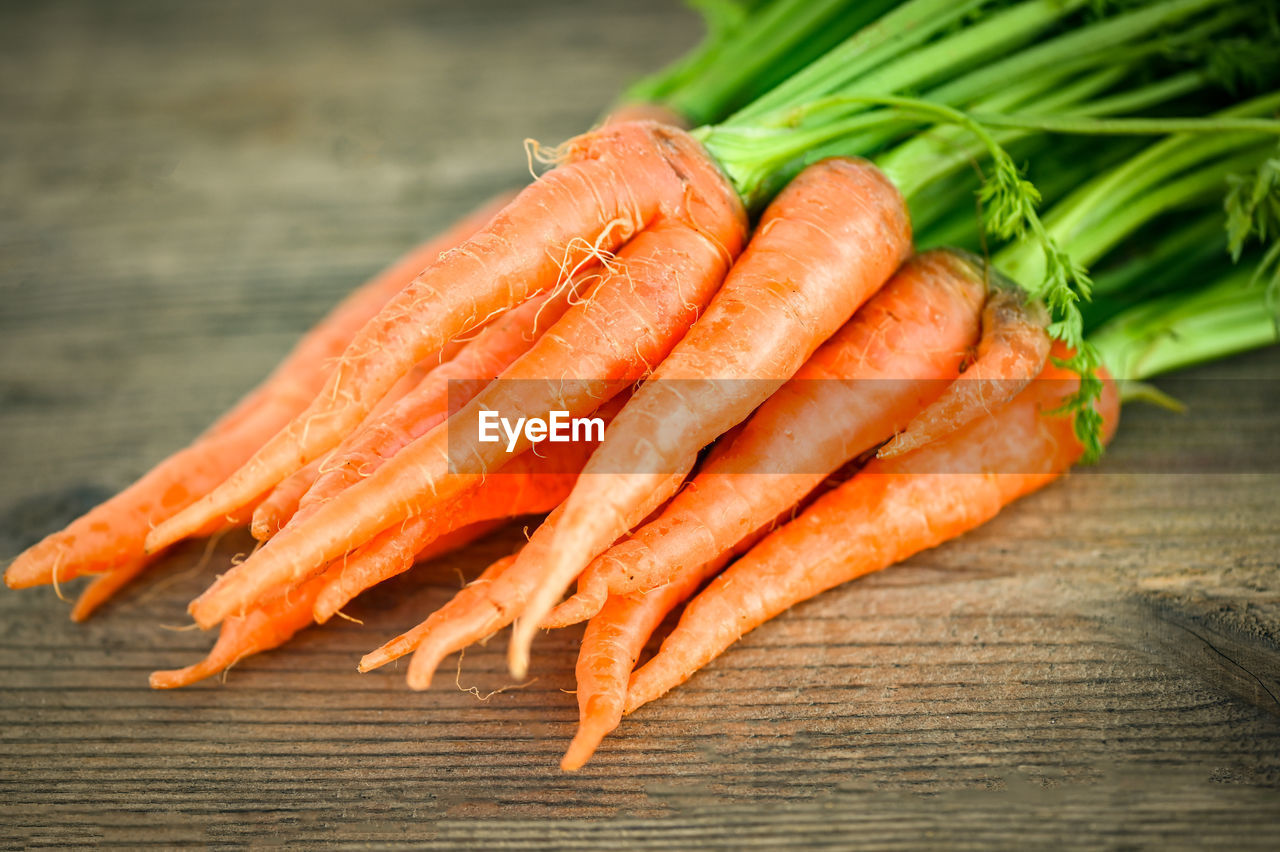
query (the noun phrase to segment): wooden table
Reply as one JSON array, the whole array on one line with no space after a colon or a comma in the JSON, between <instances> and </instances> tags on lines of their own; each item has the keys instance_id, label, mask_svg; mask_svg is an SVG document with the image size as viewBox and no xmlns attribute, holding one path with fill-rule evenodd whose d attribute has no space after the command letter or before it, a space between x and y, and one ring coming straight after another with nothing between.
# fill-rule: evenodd
<instances>
[{"instance_id":1,"label":"wooden table","mask_svg":"<svg viewBox=\"0 0 1280 852\"><path fill-rule=\"evenodd\" d=\"M1197 371L1178 389L1193 407L1182 417L1134 405L1105 464L1033 495L972 535L811 602L755 632L684 687L626 721L583 772L563 775L555 766L574 724L572 631L538 641L533 684L482 700L445 674L429 694L410 693L395 668L357 676L354 660L446 599L466 574L513 547L519 528L378 589L349 608L364 623L338 622L236 667L227 679L168 694L148 690L146 673L195 660L211 637L169 629L183 621L183 606L248 539L223 539L200 571L203 542L190 543L86 626L73 626L51 590L1 593L0 843L20 845L264 842L495 846L894 845L1273 845L1280 822L1280 533L1277 512L1280 357L1273 350ZM357 280L525 172L522 136L555 142L588 125L628 78L684 50L699 28L684 10L618 1L604 3L326 4L35 3L0 11L0 397L2 553L9 556L120 487L190 437L264 373L302 331ZM468 653L457 682L482 695L504 685L501 641Z\"/></svg>"}]
</instances>

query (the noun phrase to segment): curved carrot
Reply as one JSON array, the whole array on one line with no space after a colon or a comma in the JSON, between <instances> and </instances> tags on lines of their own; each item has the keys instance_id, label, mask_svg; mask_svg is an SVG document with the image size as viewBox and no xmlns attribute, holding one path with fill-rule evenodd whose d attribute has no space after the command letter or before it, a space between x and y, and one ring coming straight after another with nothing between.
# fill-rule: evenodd
<instances>
[{"instance_id":1,"label":"curved carrot","mask_svg":"<svg viewBox=\"0 0 1280 852\"><path fill-rule=\"evenodd\" d=\"M244 615L230 618L223 622L217 641L205 658L189 666L179 669L153 672L150 677L151 688L167 689L185 686L219 673L246 657L278 647L313 623L312 612L315 600L329 578L340 566L336 565L295 588L281 590ZM457 529L436 539L416 555L415 561L423 562L463 546L492 530L500 522L485 522Z\"/></svg>"},{"instance_id":2,"label":"curved carrot","mask_svg":"<svg viewBox=\"0 0 1280 852\"><path fill-rule=\"evenodd\" d=\"M71 620L75 622L84 622L103 604L144 572L154 562L154 557L140 556L129 562L110 571L93 577L80 593L70 615Z\"/></svg>"},{"instance_id":3,"label":"curved carrot","mask_svg":"<svg viewBox=\"0 0 1280 852\"><path fill-rule=\"evenodd\" d=\"M478 234L427 268L358 333L342 357L330 381L309 408L273 438L249 462L209 494L157 527L147 539L147 547L155 550L183 536L213 516L222 515L266 491L298 467L338 444L408 367L489 316L520 303L606 251L614 251L634 235L659 223L709 224L711 234L721 233L726 214L742 229L745 217L738 196L700 145L685 132L651 122L631 122L607 126L574 139L562 147L563 162L524 190ZM727 244L722 251L735 256L737 247ZM730 233L727 243L741 238Z\"/></svg>"},{"instance_id":4,"label":"curved carrot","mask_svg":"<svg viewBox=\"0 0 1280 852\"><path fill-rule=\"evenodd\" d=\"M574 771L585 764L608 733L615 729L622 719L629 679L636 662L653 632L671 610L695 591L705 579L719 572L728 560L728 554L687 573L677 581L662 585L648 591L624 596L611 596L603 608L589 620L584 633L576 666L576 695L579 708L579 727L561 763L561 770Z\"/></svg>"},{"instance_id":5,"label":"curved carrot","mask_svg":"<svg viewBox=\"0 0 1280 852\"><path fill-rule=\"evenodd\" d=\"M730 550L744 536L786 511L840 466L889 437L954 379L977 334L984 289L982 276L965 257L937 249L914 256L769 399L746 421L730 446L714 451L704 467L658 518L595 559L579 577L577 592L551 612L543 626L564 626L595 614L610 594L624 594L657 586Z\"/></svg>"},{"instance_id":6,"label":"curved carrot","mask_svg":"<svg viewBox=\"0 0 1280 852\"><path fill-rule=\"evenodd\" d=\"M995 409L1014 397L1042 371L1049 353L1048 312L1040 302L1031 300L1014 284L992 269L987 270L993 281L982 317L982 331L974 361L940 397L913 418L906 428L878 451L879 458L889 458L909 451L941 438L984 413Z\"/></svg>"},{"instance_id":7,"label":"curved carrot","mask_svg":"<svg viewBox=\"0 0 1280 852\"><path fill-rule=\"evenodd\" d=\"M245 657L279 646L312 622L311 612L312 604L323 585L324 575L320 574L295 588L280 592L271 599L241 615L228 619L223 623L217 641L205 658L181 669L153 672L149 678L150 686L155 689L169 689L188 685L223 671Z\"/></svg>"},{"instance_id":8,"label":"curved carrot","mask_svg":"<svg viewBox=\"0 0 1280 852\"><path fill-rule=\"evenodd\" d=\"M1047 415L1079 381L1072 373L1051 363L1029 387L999 410L932 444L893 460L875 460L849 481L821 498L795 520L773 533L717 578L690 604L656 656L633 675L626 700L628 713L679 685L748 631L799 602L852 579L883 568L968 531L995 516L1003 506L1061 476L1082 454L1069 416ZM1119 407L1114 385L1108 378L1100 407L1108 438L1115 428ZM1057 345L1058 355L1069 354Z\"/></svg>"},{"instance_id":9,"label":"curved carrot","mask_svg":"<svg viewBox=\"0 0 1280 852\"><path fill-rule=\"evenodd\" d=\"M516 554L511 554L494 562L475 580L465 586L443 607L414 628L394 638L363 657L358 664L358 671L365 673L415 651L429 634L442 626L456 625L460 622L453 618L455 613L464 612L476 613L491 606L486 599L489 587L499 580L515 561ZM467 639L457 647L462 647L474 640ZM544 524L550 522L555 516L554 511ZM473 616L475 623L484 624L482 620ZM478 639L488 634L481 632ZM441 652L440 659L447 655Z\"/></svg>"},{"instance_id":10,"label":"curved carrot","mask_svg":"<svg viewBox=\"0 0 1280 852\"><path fill-rule=\"evenodd\" d=\"M330 373L334 361L355 334L396 293L408 284L419 269L481 227L496 211L496 202L471 214L437 238L423 244L352 293L296 345L279 367L254 391L190 445L161 462L130 487L16 557L5 573L5 582L15 589L54 582L87 573L106 572L144 555L144 542L151 528L169 518L221 482L312 400ZM219 524L228 511L211 514L205 523Z\"/></svg>"},{"instance_id":11,"label":"curved carrot","mask_svg":"<svg viewBox=\"0 0 1280 852\"><path fill-rule=\"evenodd\" d=\"M809 356L888 280L911 251L911 230L905 202L893 184L869 161L833 157L806 168L768 206L746 251L732 269L712 303L618 417L565 504L564 517L538 587L512 633L509 662L513 675L523 678L534 632L573 580L616 538L617 520L632 502L641 501L657 481L748 415L796 372Z\"/></svg>"},{"instance_id":12,"label":"curved carrot","mask_svg":"<svg viewBox=\"0 0 1280 852\"><path fill-rule=\"evenodd\" d=\"M384 529L449 500L529 446L527 436L509 446L479 441L478 426L481 411L544 417L554 409L575 417L586 415L642 377L668 353L714 293L746 234L737 199L723 199L719 208L702 207L699 228L667 219L638 234L620 251L587 301L575 305L496 381L444 423L399 452L376 471L318 507L313 515L284 529L254 556L224 575L189 607L196 622L207 627L251 604L257 595L277 585L294 582L365 542Z\"/></svg>"},{"instance_id":13,"label":"curved carrot","mask_svg":"<svg viewBox=\"0 0 1280 852\"><path fill-rule=\"evenodd\" d=\"M341 561L341 567L336 575L327 571L322 575L327 579L312 606L312 617L317 624L325 623L357 596L378 583L407 571L416 563L434 556L437 544L453 549L452 537L465 529L469 541L500 526L510 518L520 514L532 514L547 510L543 507L521 511L518 503L509 510L483 520L471 520L465 524L454 524L452 514L447 525L439 525L436 517L418 516L401 525L385 531ZM480 530L473 535L472 528ZM540 507L545 503L534 503Z\"/></svg>"}]
</instances>

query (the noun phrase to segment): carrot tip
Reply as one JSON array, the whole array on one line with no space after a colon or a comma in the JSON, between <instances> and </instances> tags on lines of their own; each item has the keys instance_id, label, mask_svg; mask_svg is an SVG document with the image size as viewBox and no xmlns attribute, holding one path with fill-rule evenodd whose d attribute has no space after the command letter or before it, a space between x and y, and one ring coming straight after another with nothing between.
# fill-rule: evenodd
<instances>
[{"instance_id":1,"label":"carrot tip","mask_svg":"<svg viewBox=\"0 0 1280 852\"><path fill-rule=\"evenodd\" d=\"M575 771L587 763L594 754L606 735L616 728L616 723L610 724L599 719L591 719L581 723L560 764L560 768L565 771Z\"/></svg>"},{"instance_id":2,"label":"carrot tip","mask_svg":"<svg viewBox=\"0 0 1280 852\"><path fill-rule=\"evenodd\" d=\"M14 563L6 571L4 575L4 581L7 587L11 589L20 589L27 588L47 582L47 580L42 580L33 572L29 571L25 572L18 568L18 563Z\"/></svg>"},{"instance_id":3,"label":"carrot tip","mask_svg":"<svg viewBox=\"0 0 1280 852\"><path fill-rule=\"evenodd\" d=\"M898 436L896 436L881 447L876 454L876 458L883 459L891 458L905 453L915 448L914 443L907 440L903 440L902 436L908 433L902 433Z\"/></svg>"},{"instance_id":4,"label":"carrot tip","mask_svg":"<svg viewBox=\"0 0 1280 852\"><path fill-rule=\"evenodd\" d=\"M201 662L188 667L171 670L164 670L152 672L149 677L149 686L153 689L171 689L186 686L208 677L215 672L211 669L207 669Z\"/></svg>"},{"instance_id":5,"label":"carrot tip","mask_svg":"<svg viewBox=\"0 0 1280 852\"><path fill-rule=\"evenodd\" d=\"M413 650L411 645L406 647L403 636L392 640L364 655L358 663L357 670L362 673L366 673L401 657Z\"/></svg>"},{"instance_id":6,"label":"carrot tip","mask_svg":"<svg viewBox=\"0 0 1280 852\"><path fill-rule=\"evenodd\" d=\"M411 660L406 678L407 684L411 689L419 691L425 690L430 687L434 673L445 656L449 653L451 649L433 644L424 643L418 647Z\"/></svg>"},{"instance_id":7,"label":"carrot tip","mask_svg":"<svg viewBox=\"0 0 1280 852\"><path fill-rule=\"evenodd\" d=\"M523 680L527 675L529 663L529 644L522 636L516 635L512 639L508 654L508 665L511 675L518 680Z\"/></svg>"},{"instance_id":8,"label":"carrot tip","mask_svg":"<svg viewBox=\"0 0 1280 852\"><path fill-rule=\"evenodd\" d=\"M542 620L541 627L545 629L557 629L567 627L588 619L595 615L603 606L606 597L599 594L599 590L592 586L578 591L559 604ZM605 590L607 596L607 586Z\"/></svg>"}]
</instances>

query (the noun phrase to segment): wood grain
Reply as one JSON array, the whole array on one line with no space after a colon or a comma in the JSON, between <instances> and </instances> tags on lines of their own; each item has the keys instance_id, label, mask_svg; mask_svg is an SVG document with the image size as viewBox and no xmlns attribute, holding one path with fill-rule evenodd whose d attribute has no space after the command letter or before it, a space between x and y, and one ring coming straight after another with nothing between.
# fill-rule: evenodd
<instances>
[{"instance_id":1,"label":"wood grain","mask_svg":"<svg viewBox=\"0 0 1280 852\"><path fill-rule=\"evenodd\" d=\"M1280 355L1269 351L1204 369L1174 387L1192 406L1186 417L1133 407L1105 464L1034 495L965 538L801 606L752 634L685 686L626 721L583 772L567 776L554 768L573 728L573 630L539 640L532 684L482 700L443 678L430 694L409 693L395 668L357 676L355 659L445 600L460 580L519 543L518 525L450 560L385 584L349 609L365 623L338 622L236 667L226 679L170 694L147 690L146 673L199 657L211 638L177 630L185 604L248 540L229 536L200 568L203 543L191 543L85 627L72 626L51 590L0 594L0 842L6 845L324 843L427 847L939 846L1271 846L1280 823L1280 530L1275 522L1280 471ZM2 552L9 556L118 488L190 437L264 373L295 337L357 280L489 194L523 179L522 137L556 141L588 125L628 77L675 55L697 37L694 19L671 4L610 3L355 4L6 4L0 16L0 411ZM466 654L457 684L485 694L505 684L500 640Z\"/></svg>"}]
</instances>

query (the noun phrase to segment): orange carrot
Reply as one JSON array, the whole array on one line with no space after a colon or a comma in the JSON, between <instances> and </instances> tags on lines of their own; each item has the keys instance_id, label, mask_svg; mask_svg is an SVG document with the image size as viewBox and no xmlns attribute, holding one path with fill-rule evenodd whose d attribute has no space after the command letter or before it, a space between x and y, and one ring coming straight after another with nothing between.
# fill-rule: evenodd
<instances>
[{"instance_id":1,"label":"orange carrot","mask_svg":"<svg viewBox=\"0 0 1280 852\"><path fill-rule=\"evenodd\" d=\"M223 624L217 641L206 657L196 663L180 669L154 672L150 675L150 686L155 689L169 689L188 685L227 669L244 657L277 647L311 623L311 606L322 585L323 573L296 588L278 594L243 615L226 620Z\"/></svg>"},{"instance_id":2,"label":"orange carrot","mask_svg":"<svg viewBox=\"0 0 1280 852\"><path fill-rule=\"evenodd\" d=\"M331 455L325 455L310 462L277 484L258 505L253 514L250 526L251 535L257 540L265 542L275 535L295 514L303 497L320 475L321 466L329 461Z\"/></svg>"},{"instance_id":3,"label":"orange carrot","mask_svg":"<svg viewBox=\"0 0 1280 852\"><path fill-rule=\"evenodd\" d=\"M450 404L460 404L478 392L502 369L531 346L537 331L554 322L563 312L569 297L568 292L541 295L489 322L452 357L412 382L398 397L393 389L368 418L332 452L312 461L277 485L255 513L252 530L255 538L265 541L275 535L304 506L326 499L372 471L394 453L444 419ZM589 279L575 282L583 291L589 287Z\"/></svg>"},{"instance_id":4,"label":"orange carrot","mask_svg":"<svg viewBox=\"0 0 1280 852\"><path fill-rule=\"evenodd\" d=\"M374 472L392 456L445 420L450 409L467 403L526 352L530 350L543 333L563 316L573 298L587 298L600 275L580 275L569 287L536 296L490 323L456 358L431 373L414 390L383 416L366 423L343 443L325 465L325 470L300 501L299 522L314 512L317 506Z\"/></svg>"},{"instance_id":5,"label":"orange carrot","mask_svg":"<svg viewBox=\"0 0 1280 852\"><path fill-rule=\"evenodd\" d=\"M131 561L110 571L93 577L80 593L71 612L70 619L75 622L84 622L103 604L144 572L154 562L154 557L140 556Z\"/></svg>"},{"instance_id":6,"label":"orange carrot","mask_svg":"<svg viewBox=\"0 0 1280 852\"><path fill-rule=\"evenodd\" d=\"M628 713L677 686L750 630L797 603L844 582L888 566L963 533L987 521L1009 503L1059 477L1083 452L1073 433L1071 416L1047 415L1078 382L1076 375L1050 362L1035 382L1000 410L976 420L946 438L892 460L875 460L848 482L822 497L791 523L774 532L711 583L688 607L656 656L633 675L626 700ZM1110 379L1099 406L1109 438L1118 418L1118 398ZM1070 353L1055 345L1059 357Z\"/></svg>"},{"instance_id":7,"label":"orange carrot","mask_svg":"<svg viewBox=\"0 0 1280 852\"><path fill-rule=\"evenodd\" d=\"M709 307L621 413L569 497L543 577L512 634L509 662L513 675L523 678L534 632L571 583L617 536L618 518L649 493L654 484L744 418L796 372L806 359L885 283L911 252L911 230L905 202L895 187L871 162L833 157L806 168L769 204L749 245ZM518 562L532 557L528 550Z\"/></svg>"},{"instance_id":8,"label":"orange carrot","mask_svg":"<svg viewBox=\"0 0 1280 852\"><path fill-rule=\"evenodd\" d=\"M576 667L576 693L579 709L579 728L561 762L561 769L568 771L576 770L587 762L605 736L618 726L622 718L630 675L646 643L667 614L696 590L704 580L722 569L728 558L728 554L687 573L676 582L665 584L648 591L624 596L611 596L603 608L589 621L582 640Z\"/></svg>"},{"instance_id":9,"label":"orange carrot","mask_svg":"<svg viewBox=\"0 0 1280 852\"><path fill-rule=\"evenodd\" d=\"M483 520L474 520L466 524L453 524L454 516L450 514L443 525L436 516L418 516L381 533L368 543L334 564L342 566L337 573L324 571L325 582L313 605L312 616L316 623L324 624L357 596L378 583L407 571L415 564L432 556L439 542L451 549L453 536L465 530L469 541L503 525L508 518L521 514L533 514L555 507L546 507L520 511L521 505L513 505L509 512ZM473 527L481 531L473 535ZM533 503L540 507L544 503Z\"/></svg>"},{"instance_id":10,"label":"orange carrot","mask_svg":"<svg viewBox=\"0 0 1280 852\"><path fill-rule=\"evenodd\" d=\"M912 258L766 402L747 420L731 444L712 453L704 467L658 518L593 561L579 578L577 592L554 610L543 626L563 626L594 615L609 594L625 594L669 582L682 570L692 570L730 549L743 537L791 507L841 465L889 437L954 379L977 334L984 289L982 273L966 258L947 251L930 251Z\"/></svg>"},{"instance_id":11,"label":"orange carrot","mask_svg":"<svg viewBox=\"0 0 1280 852\"><path fill-rule=\"evenodd\" d=\"M982 332L974 361L941 396L913 418L906 428L879 450L879 457L888 458L917 448L941 438L986 412L996 409L1015 396L1042 371L1049 352L1048 313L1042 303L1029 300L1019 288L988 266L988 274L994 281L982 317Z\"/></svg>"},{"instance_id":12,"label":"orange carrot","mask_svg":"<svg viewBox=\"0 0 1280 852\"><path fill-rule=\"evenodd\" d=\"M189 685L223 671L245 657L278 647L311 624L314 601L328 579L341 566L336 564L325 572L311 578L296 588L278 591L267 600L243 615L230 618L223 622L217 641L205 658L182 669L153 672L150 677L151 688L168 689ZM497 522L487 522L458 529L435 540L416 557L419 563L464 546L492 529Z\"/></svg>"},{"instance_id":13,"label":"orange carrot","mask_svg":"<svg viewBox=\"0 0 1280 852\"><path fill-rule=\"evenodd\" d=\"M325 586L315 604L315 619L322 623L359 593L409 568L417 554L435 538L462 526L489 519L550 512L566 497L595 444L588 441L555 444L526 451L504 466L501 472L485 479L454 501L411 518L378 534L373 539L344 558L342 570ZM620 409L621 400L615 399L596 412L607 421Z\"/></svg>"},{"instance_id":14,"label":"orange carrot","mask_svg":"<svg viewBox=\"0 0 1280 852\"><path fill-rule=\"evenodd\" d=\"M189 607L196 622L206 627L250 605L258 594L276 585L296 582L393 525L451 499L530 445L526 434L512 445L479 441L478 426L481 411L544 417L553 410L565 411L569 417L582 417L644 376L653 364L664 358L714 292L744 238L744 222L736 199L723 198L720 208L702 207L698 229L676 220L663 221L638 234L617 255L589 300L574 305L531 349L458 413L401 451L372 474L321 505L311 517L285 528L253 557L225 574Z\"/></svg>"},{"instance_id":15,"label":"orange carrot","mask_svg":"<svg viewBox=\"0 0 1280 852\"><path fill-rule=\"evenodd\" d=\"M494 203L472 214L439 237L424 244L358 289L309 332L275 371L205 435L160 463L134 484L57 533L52 534L17 557L4 574L9 587L20 588L64 580L86 573L104 572L129 563L144 554L144 541L151 527L166 520L221 482L276 432L307 405L329 375L333 358L340 354L357 330L414 277L417 270L482 226L495 214ZM203 523L190 527L192 532L209 523L219 524L228 511L212 513Z\"/></svg>"},{"instance_id":16,"label":"orange carrot","mask_svg":"<svg viewBox=\"0 0 1280 852\"><path fill-rule=\"evenodd\" d=\"M326 463L327 457L313 461L280 483L260 502L251 515L251 533L259 542L269 539L296 511L301 500ZM426 374L439 367L419 364L402 378L383 398L370 416L370 420L376 418L421 382ZM451 362L461 345L458 341L451 341L439 356L441 366Z\"/></svg>"},{"instance_id":17,"label":"orange carrot","mask_svg":"<svg viewBox=\"0 0 1280 852\"><path fill-rule=\"evenodd\" d=\"M668 237L673 229L694 230L700 239L715 242L718 253L734 257L745 219L738 196L700 145L684 132L648 121L610 125L571 140L561 150L563 164L529 186L479 233L426 269L354 338L328 384L309 407L218 488L156 528L147 539L148 549L158 549L268 490L293 471L338 444L365 417L377 400L411 365L486 318L546 289L604 251L614 251L638 232L665 223ZM662 249L663 261L679 241L669 238Z\"/></svg>"},{"instance_id":18,"label":"orange carrot","mask_svg":"<svg viewBox=\"0 0 1280 852\"><path fill-rule=\"evenodd\" d=\"M360 671L368 671L416 650L408 672L408 683L412 689L426 689L437 666L444 657L508 625L520 611L537 577L512 570L515 560L513 556L490 567L476 584L469 586L412 630L392 640L364 657L359 665ZM684 475L684 472L674 474L654 492L649 501L636 507L629 523L638 523L677 487ZM521 551L539 550L549 546L561 510L557 508L544 522Z\"/></svg>"},{"instance_id":19,"label":"orange carrot","mask_svg":"<svg viewBox=\"0 0 1280 852\"><path fill-rule=\"evenodd\" d=\"M358 665L358 671L365 673L413 652L430 632L440 626L459 623L452 617L457 613L478 613L493 606L488 600L489 588L499 580L515 561L516 554L512 554L495 561L475 580L467 584L443 607L413 629L389 641L363 657ZM474 640L468 638L458 645L459 649ZM554 511L544 524L556 517ZM481 632L478 639L488 634ZM482 619L474 619L480 624Z\"/></svg>"}]
</instances>

